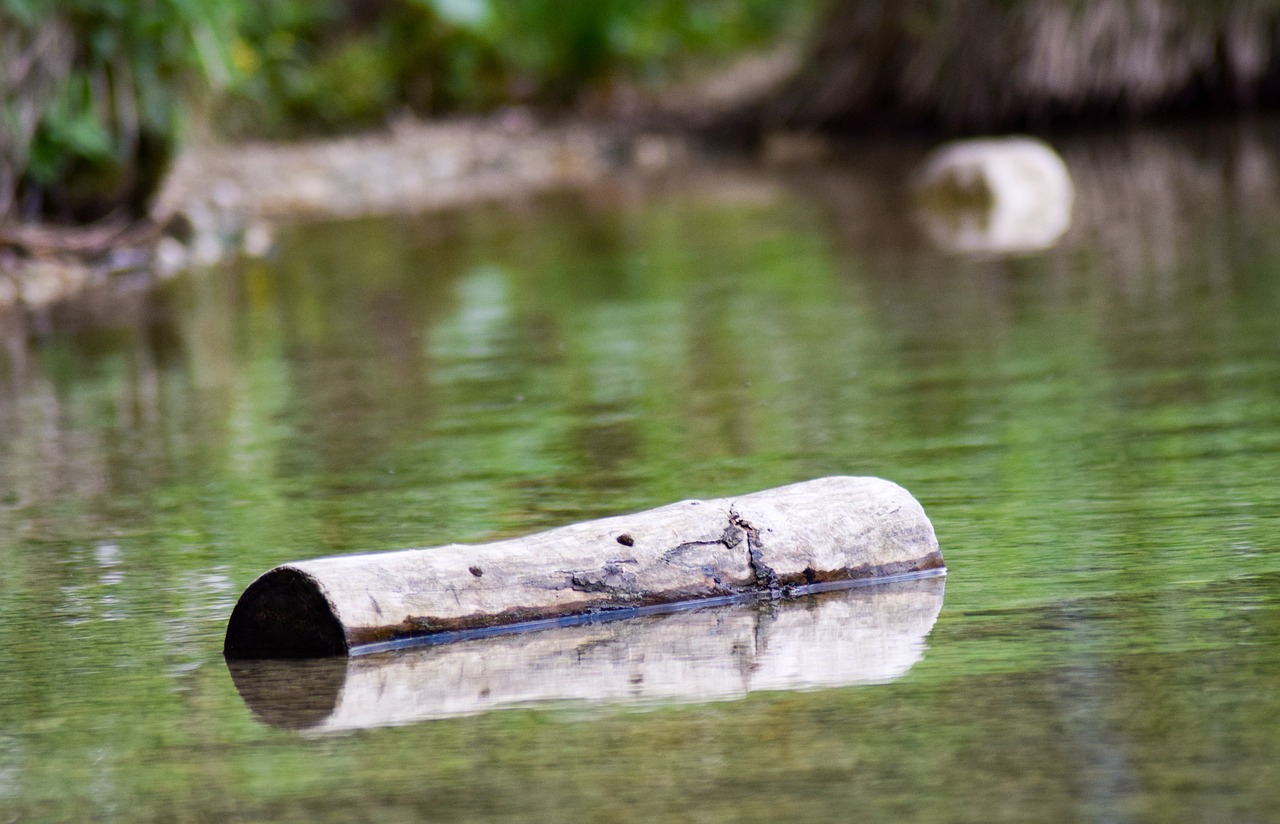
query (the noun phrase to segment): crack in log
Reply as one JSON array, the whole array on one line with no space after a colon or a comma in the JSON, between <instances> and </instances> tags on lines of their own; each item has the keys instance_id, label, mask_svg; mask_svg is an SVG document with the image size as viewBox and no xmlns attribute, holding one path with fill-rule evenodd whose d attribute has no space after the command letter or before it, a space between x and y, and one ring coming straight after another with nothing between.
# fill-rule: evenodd
<instances>
[{"instance_id":1,"label":"crack in log","mask_svg":"<svg viewBox=\"0 0 1280 824\"><path fill-rule=\"evenodd\" d=\"M757 586L768 590L772 597L777 597L783 593L778 574L763 560L762 543L759 530L749 522L744 519L736 510L730 509L731 528L737 527L745 534L748 551L748 563L753 573Z\"/></svg>"},{"instance_id":2,"label":"crack in log","mask_svg":"<svg viewBox=\"0 0 1280 824\"><path fill-rule=\"evenodd\" d=\"M732 549L738 546L747 535L733 519L732 512L730 522L720 537L712 540L684 542L673 548L664 552L660 559L662 563L670 564L686 554L696 549L717 546L723 546L728 549Z\"/></svg>"}]
</instances>

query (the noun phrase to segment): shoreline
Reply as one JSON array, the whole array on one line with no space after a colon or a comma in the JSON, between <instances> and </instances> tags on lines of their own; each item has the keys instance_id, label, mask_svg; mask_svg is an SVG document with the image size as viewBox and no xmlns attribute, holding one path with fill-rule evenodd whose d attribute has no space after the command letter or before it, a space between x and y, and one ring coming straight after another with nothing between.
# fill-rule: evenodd
<instances>
[{"instance_id":1,"label":"shoreline","mask_svg":"<svg viewBox=\"0 0 1280 824\"><path fill-rule=\"evenodd\" d=\"M728 65L650 94L636 91L620 109L589 117L580 112L544 122L527 109L509 108L487 115L426 120L404 117L367 133L286 142L194 140L179 152L154 198L147 219L138 223L61 229L37 225L0 226L0 308L38 310L75 297L90 283L103 282L122 269L161 281L184 269L212 265L233 254L261 255L269 249L275 223L432 211L522 198L560 188L585 186L613 175L654 175L688 166L714 155L703 132L708 123L748 101L761 98L797 69L798 53L785 45L742 56ZM811 154L815 136L762 149L763 163ZM724 152L742 155L744 146L725 147Z\"/></svg>"},{"instance_id":2,"label":"shoreline","mask_svg":"<svg viewBox=\"0 0 1280 824\"><path fill-rule=\"evenodd\" d=\"M437 121L404 120L368 134L292 142L209 143L188 148L179 154L154 200L147 220L131 225L103 225L65 230L37 225L14 225L0 240L0 309L39 311L70 299L125 272L160 282L186 269L212 265L234 254L262 255L269 251L276 224L434 211L521 198L560 188L585 186L616 174L657 173L690 161L692 138L677 128L646 130L618 122L539 124L523 111L507 111L491 117Z\"/></svg>"}]
</instances>

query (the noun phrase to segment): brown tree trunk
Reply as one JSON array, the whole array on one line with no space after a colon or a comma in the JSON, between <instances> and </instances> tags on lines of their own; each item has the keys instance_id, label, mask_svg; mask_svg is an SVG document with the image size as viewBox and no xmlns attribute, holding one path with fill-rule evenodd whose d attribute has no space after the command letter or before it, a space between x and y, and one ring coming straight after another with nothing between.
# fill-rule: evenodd
<instances>
[{"instance_id":1,"label":"brown tree trunk","mask_svg":"<svg viewBox=\"0 0 1280 824\"><path fill-rule=\"evenodd\" d=\"M761 129L822 129L921 126L948 132L1030 129L1085 119L1122 119L1171 110L1233 109L1277 102L1280 88L1280 5L1259 0L1215 3L1176 0L836 0L817 29L801 68L794 77L754 108L752 117Z\"/></svg>"}]
</instances>

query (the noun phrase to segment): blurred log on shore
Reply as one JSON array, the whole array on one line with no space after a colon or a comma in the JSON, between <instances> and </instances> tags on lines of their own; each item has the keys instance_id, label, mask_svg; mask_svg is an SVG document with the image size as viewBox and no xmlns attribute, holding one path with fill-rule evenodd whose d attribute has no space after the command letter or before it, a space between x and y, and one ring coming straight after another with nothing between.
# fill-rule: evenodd
<instances>
[{"instance_id":1,"label":"blurred log on shore","mask_svg":"<svg viewBox=\"0 0 1280 824\"><path fill-rule=\"evenodd\" d=\"M818 26L798 71L740 117L753 121L756 130L848 129L922 127L957 133L1040 128L1065 122L1127 120L1142 115L1172 111L1241 110L1280 102L1280 3L1273 0L1202 1L1176 0L836 0Z\"/></svg>"}]
</instances>

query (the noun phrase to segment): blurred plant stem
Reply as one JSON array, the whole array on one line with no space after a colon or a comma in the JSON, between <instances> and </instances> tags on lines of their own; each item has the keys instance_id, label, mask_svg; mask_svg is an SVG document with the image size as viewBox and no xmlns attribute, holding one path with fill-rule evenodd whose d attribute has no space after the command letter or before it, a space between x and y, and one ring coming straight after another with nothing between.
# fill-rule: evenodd
<instances>
[{"instance_id":1,"label":"blurred plant stem","mask_svg":"<svg viewBox=\"0 0 1280 824\"><path fill-rule=\"evenodd\" d=\"M149 0L140 3L127 0L0 0L0 42L3 46L0 116L5 124L0 146L0 217L84 223L115 214L141 215L173 149L185 106L195 94L228 88L233 76L229 52L241 10L240 0Z\"/></svg>"}]
</instances>

